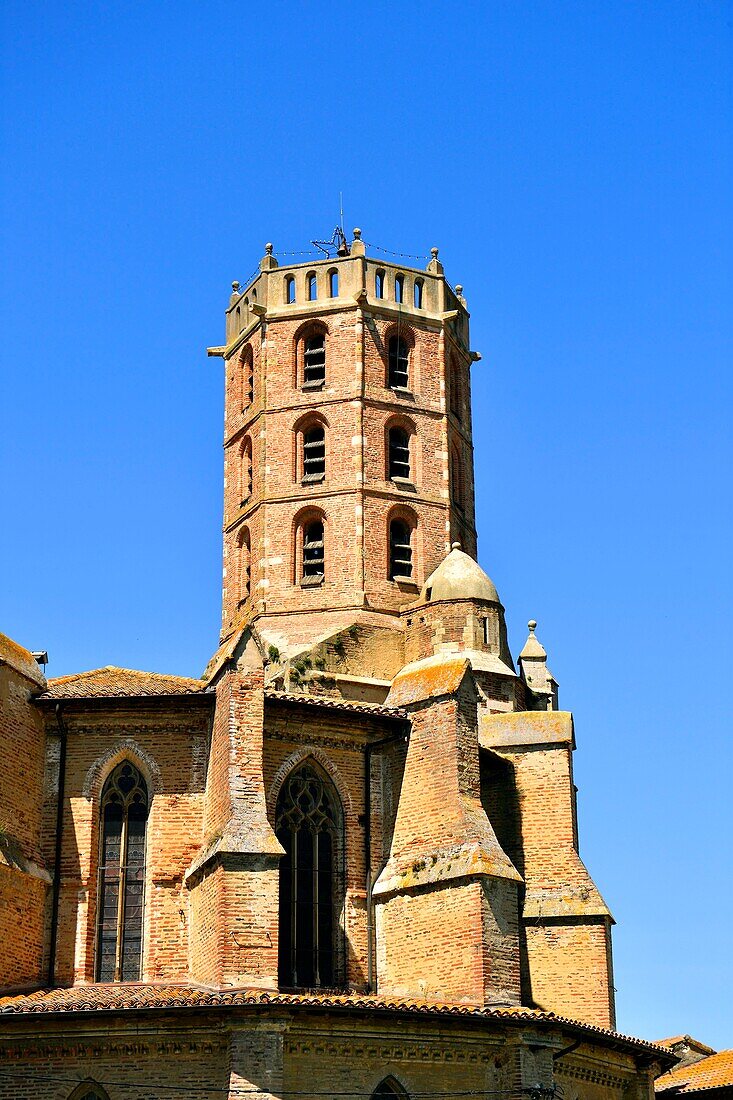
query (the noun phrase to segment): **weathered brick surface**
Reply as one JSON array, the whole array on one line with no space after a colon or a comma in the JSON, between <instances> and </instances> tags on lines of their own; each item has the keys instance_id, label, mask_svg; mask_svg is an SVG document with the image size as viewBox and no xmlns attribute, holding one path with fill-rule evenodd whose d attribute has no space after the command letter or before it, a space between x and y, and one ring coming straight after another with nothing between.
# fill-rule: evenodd
<instances>
[{"instance_id":1,"label":"weathered brick surface","mask_svg":"<svg viewBox=\"0 0 733 1100\"><path fill-rule=\"evenodd\" d=\"M4 765L0 770L0 966L0 985L22 985L41 980L44 942L43 935L48 877L45 866L41 827L42 822L44 750L45 741L42 718L29 703L30 695L39 688L40 670L35 681L0 660L0 719L3 743ZM33 662L29 654L21 650L22 657Z\"/></svg>"},{"instance_id":2,"label":"weathered brick surface","mask_svg":"<svg viewBox=\"0 0 733 1100\"><path fill-rule=\"evenodd\" d=\"M104 781L122 759L130 759L144 775L151 797L147 834L143 975L151 979L188 976L188 895L183 883L184 874L201 844L209 712L203 709L161 708L152 708L68 709L63 717L68 731L61 861L61 882L56 964L58 984L94 980L97 884L99 859L99 805ZM55 736L49 736L49 751L56 757L59 745ZM44 827L53 835L55 819L47 820ZM55 798L48 801L48 810L55 806Z\"/></svg>"},{"instance_id":3,"label":"weathered brick surface","mask_svg":"<svg viewBox=\"0 0 733 1100\"><path fill-rule=\"evenodd\" d=\"M252 328L244 320L256 316L241 302L233 303L228 330L230 339L243 327L247 335L230 347L225 369L224 634L231 630L242 609L266 615L366 606L392 612L410 602L427 574L443 559L452 539L459 538L469 552L476 552L470 428L469 361L465 315L444 322L438 298L450 292L427 276L423 310L406 303L396 312L393 285L387 280L383 301L374 297L374 269L354 258L336 262L341 282L339 298L327 298L327 283L319 283L319 299L286 305L281 294L286 271L265 272L254 289L267 301L267 316ZM308 515L322 517L325 529L326 577L322 586L301 588L297 530ZM388 523L398 515L414 526L413 584L397 584L388 577ZM302 484L302 432L317 422L324 427L326 444L325 476L322 482ZM411 458L410 485L402 485L387 477L387 429L396 423L409 430ZM303 342L315 331L325 336L326 376L321 388L303 387ZM409 347L409 377L406 391L388 387L388 349L390 336L399 336ZM459 455L460 485L451 483L451 455ZM453 376L460 379L458 400L446 400ZM368 298L354 301L363 284ZM303 279L303 268L294 268L295 281ZM461 304L450 295L451 305L461 313ZM251 550L251 567L248 560L246 526Z\"/></svg>"},{"instance_id":4,"label":"weathered brick surface","mask_svg":"<svg viewBox=\"0 0 733 1100\"><path fill-rule=\"evenodd\" d=\"M73 1043L57 1021L22 1021L27 1047L11 1054L10 1028L0 1027L0 1097L38 1095L38 1082L2 1077L3 1064L113 1082L109 1095L167 1096L170 1085L210 1095L364 1094L365 1100L389 1073L409 1092L516 1091L553 1082L552 1045L495 1028L470 1032L457 1022L291 1013L269 997L278 982L280 844L275 835L277 795L292 770L306 761L326 778L337 809L335 888L337 939L335 984L342 989L474 1005L532 1003L604 1026L613 1022L609 915L578 854L570 733L550 713L546 742L536 721L530 740L478 741L487 722L512 724L536 699L512 671L502 607L484 587L448 600L419 592L455 540L475 556L468 322L464 301L446 285L436 257L426 273L405 272L405 300L395 300L399 268L365 259L357 248L349 259L314 264L319 298L306 301L306 266L278 270L268 253L258 282L231 300L226 359L223 645L210 666L207 695L134 696L62 699L60 719L67 732L55 981L80 987L95 980L101 794L106 779L123 758L139 767L149 791L142 980L267 990L269 1011L261 1015L133 1017L119 1008L90 1023L75 1021ZM0 858L0 984L41 982L49 953L49 899L62 752L53 696L36 704L22 679L11 679L0 659L0 712L12 766L0 775L0 824L10 818L18 859ZM580 1100L639 1095L648 1087L648 1072L588 1042L562 1062L569 1091ZM301 585L299 533L303 520L318 518L324 523L326 575L321 585ZM397 583L389 578L389 523L397 516L412 528L413 577ZM302 433L317 422L326 430L324 481L303 482ZM322 388L303 387L304 340L316 330L326 337L326 379ZM410 483L388 478L388 430L397 424L409 437ZM387 341L397 333L409 346L408 388L387 386ZM309 707L307 692L402 709ZM48 1095L67 1098L72 1087L54 1080ZM422 306L412 302L415 279L424 281ZM286 303L286 278L295 278L296 302ZM333 271L339 276L338 296L329 298Z\"/></svg>"}]
</instances>

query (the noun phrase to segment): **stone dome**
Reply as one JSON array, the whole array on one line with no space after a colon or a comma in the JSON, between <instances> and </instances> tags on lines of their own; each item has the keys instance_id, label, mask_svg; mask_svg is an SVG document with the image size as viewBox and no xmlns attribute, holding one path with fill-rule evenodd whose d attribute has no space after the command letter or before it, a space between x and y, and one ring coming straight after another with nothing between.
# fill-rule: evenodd
<instances>
[{"instance_id":1,"label":"stone dome","mask_svg":"<svg viewBox=\"0 0 733 1100\"><path fill-rule=\"evenodd\" d=\"M476 561L460 549L460 544L454 543L448 555L426 580L421 592L421 602L431 602L443 600L473 599L500 603L498 593L493 583Z\"/></svg>"}]
</instances>

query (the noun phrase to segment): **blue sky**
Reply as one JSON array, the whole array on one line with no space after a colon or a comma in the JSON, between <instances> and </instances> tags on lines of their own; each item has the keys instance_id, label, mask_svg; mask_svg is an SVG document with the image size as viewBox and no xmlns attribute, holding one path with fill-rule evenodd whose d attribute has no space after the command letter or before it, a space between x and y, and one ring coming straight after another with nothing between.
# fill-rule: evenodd
<instances>
[{"instance_id":1,"label":"blue sky","mask_svg":"<svg viewBox=\"0 0 733 1100\"><path fill-rule=\"evenodd\" d=\"M576 713L581 850L616 917L615 959L620 1029L653 1039L685 1031L716 1047L733 1046L731 911L731 596L731 259L733 6L711 0L615 3L536 0L449 4L147 4L22 3L6 0L0 10L1 75L0 458L4 536L0 543L0 628L31 648L48 648L53 676L109 663L198 675L216 645L220 596L222 372L204 347L221 342L230 282L248 277L269 239L284 252L331 233L343 191L346 222L373 245L422 255L438 244L450 281L463 283L472 315L472 345L484 355L473 376L480 560L500 589L515 654L535 616L566 706Z\"/></svg>"}]
</instances>

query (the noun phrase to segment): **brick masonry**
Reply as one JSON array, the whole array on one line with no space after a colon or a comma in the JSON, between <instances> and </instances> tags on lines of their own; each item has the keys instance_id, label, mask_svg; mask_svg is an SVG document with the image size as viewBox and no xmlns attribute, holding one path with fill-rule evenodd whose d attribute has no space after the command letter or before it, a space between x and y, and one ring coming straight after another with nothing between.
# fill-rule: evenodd
<instances>
[{"instance_id":1,"label":"brick masonry","mask_svg":"<svg viewBox=\"0 0 733 1100\"><path fill-rule=\"evenodd\" d=\"M508 650L503 609L489 580L475 565L474 493L470 409L470 348L465 298L446 284L436 255L423 273L372 261L357 236L347 259L313 264L319 297L306 299L306 265L280 269L269 251L252 286L234 293L227 314L226 377L223 613L221 645L200 683L100 669L93 692L84 677L45 682L29 653L9 642L0 652L0 714L9 760L0 778L0 984L6 989L44 985L52 957L56 987L95 988L99 910L100 802L106 778L125 759L137 766L148 790L141 981L223 990L278 991L280 843L275 835L278 794L294 770L308 763L330 793L338 824L333 868L334 986L351 997L374 992L406 1002L537 1007L608 1029L614 1022L609 911L580 859L572 766L574 735L569 714L543 708L556 700L531 690ZM355 1092L366 1097L390 1074L399 1092L515 1090L561 1078L550 1056L570 1040L558 1031L532 1045L525 1035L484 1022L478 1031L406 1015L399 1026L355 1010L330 1018L316 998L307 1012L276 1008L256 1016L179 1016L172 1010L137 1019L130 1008L67 1024L22 1014L0 1025L0 1096L36 1096L39 1088L21 1070L119 1083L108 1095L162 1096L170 1085L188 1083L197 1095ZM651 1069L589 1036L562 1065L565 1094L574 1100L649 1095ZM301 585L302 523L315 517L324 523L325 570L322 583ZM403 517L412 530L413 575L408 583L388 578L389 521ZM325 477L303 483L302 432L318 422L325 430ZM315 332L326 339L326 377L322 388L303 386L304 339ZM396 424L409 436L410 482L387 477L387 432ZM409 386L397 391L387 384L387 347L396 332L409 348ZM56 830L62 757L64 791L58 868ZM64 1079L46 1093L61 1098L73 1092ZM296 302L285 299L288 278L295 279ZM395 301L399 275L405 279L404 302Z\"/></svg>"}]
</instances>

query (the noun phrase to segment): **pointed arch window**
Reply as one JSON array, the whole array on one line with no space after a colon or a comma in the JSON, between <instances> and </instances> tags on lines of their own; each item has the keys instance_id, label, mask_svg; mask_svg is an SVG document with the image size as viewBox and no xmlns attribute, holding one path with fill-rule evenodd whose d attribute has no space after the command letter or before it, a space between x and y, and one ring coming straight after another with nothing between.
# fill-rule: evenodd
<instances>
[{"instance_id":1,"label":"pointed arch window","mask_svg":"<svg viewBox=\"0 0 733 1100\"><path fill-rule=\"evenodd\" d=\"M67 1100L109 1100L108 1094L101 1085L90 1078L80 1084L69 1096Z\"/></svg>"},{"instance_id":2,"label":"pointed arch window","mask_svg":"<svg viewBox=\"0 0 733 1100\"><path fill-rule=\"evenodd\" d=\"M412 530L406 521L401 519L393 519L389 526L389 575L392 580L411 580L413 572Z\"/></svg>"},{"instance_id":3,"label":"pointed arch window","mask_svg":"<svg viewBox=\"0 0 733 1100\"><path fill-rule=\"evenodd\" d=\"M372 1093L371 1100L409 1100L409 1095L393 1077L389 1076L382 1081Z\"/></svg>"},{"instance_id":4,"label":"pointed arch window","mask_svg":"<svg viewBox=\"0 0 733 1100\"><path fill-rule=\"evenodd\" d=\"M340 903L340 877L338 867L342 848L342 814L337 794L325 775L312 764L305 763L289 775L278 796L276 811L276 834L285 851L279 867L279 983L282 988L305 988L334 987L338 980L338 934Z\"/></svg>"},{"instance_id":5,"label":"pointed arch window","mask_svg":"<svg viewBox=\"0 0 733 1100\"><path fill-rule=\"evenodd\" d=\"M147 785L137 768L130 761L122 761L107 779L102 792L100 819L100 859L97 916L97 981L136 981L140 979L142 950L146 833L149 805Z\"/></svg>"},{"instance_id":6,"label":"pointed arch window","mask_svg":"<svg viewBox=\"0 0 733 1100\"><path fill-rule=\"evenodd\" d=\"M393 389L407 389L409 380L409 346L406 340L399 336L393 334L388 341L388 386Z\"/></svg>"}]
</instances>

